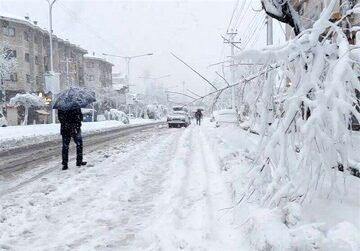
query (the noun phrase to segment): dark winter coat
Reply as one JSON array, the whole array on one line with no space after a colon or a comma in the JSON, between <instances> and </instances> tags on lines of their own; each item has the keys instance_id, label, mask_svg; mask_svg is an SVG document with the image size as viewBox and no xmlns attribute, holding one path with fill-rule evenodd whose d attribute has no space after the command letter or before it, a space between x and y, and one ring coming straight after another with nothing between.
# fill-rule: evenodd
<instances>
[{"instance_id":1,"label":"dark winter coat","mask_svg":"<svg viewBox=\"0 0 360 251\"><path fill-rule=\"evenodd\" d=\"M60 131L61 135L72 135L76 134L81 131L80 130L81 126L81 122L83 121L83 115L80 108L75 110L71 110L67 111L58 110L58 117L61 124L61 129Z\"/></svg>"},{"instance_id":2,"label":"dark winter coat","mask_svg":"<svg viewBox=\"0 0 360 251\"><path fill-rule=\"evenodd\" d=\"M201 119L202 117L202 112L199 110L195 112L195 118L197 119Z\"/></svg>"}]
</instances>

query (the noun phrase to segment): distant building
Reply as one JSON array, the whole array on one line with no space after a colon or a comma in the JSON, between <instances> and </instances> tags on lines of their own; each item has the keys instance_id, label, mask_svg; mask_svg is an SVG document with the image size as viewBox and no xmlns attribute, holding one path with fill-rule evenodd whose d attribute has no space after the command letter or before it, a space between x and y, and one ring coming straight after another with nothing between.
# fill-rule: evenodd
<instances>
[{"instance_id":1,"label":"distant building","mask_svg":"<svg viewBox=\"0 0 360 251\"><path fill-rule=\"evenodd\" d=\"M115 66L111 63L102 58L97 57L88 55L85 55L84 59L85 65L85 86L88 87L98 89L107 88L111 88L112 86L112 67Z\"/></svg>"},{"instance_id":2,"label":"distant building","mask_svg":"<svg viewBox=\"0 0 360 251\"><path fill-rule=\"evenodd\" d=\"M127 77L124 75L120 73L113 73L112 76L113 86L114 90L116 90L123 94L128 93L129 91L129 86L127 84Z\"/></svg>"},{"instance_id":3,"label":"distant building","mask_svg":"<svg viewBox=\"0 0 360 251\"><path fill-rule=\"evenodd\" d=\"M100 57L96 57L95 55L85 55L84 59L85 61L85 86L95 91L97 101L95 107L96 111L101 114L110 109L115 108L117 100L118 100L117 93L113 88L112 71L113 64Z\"/></svg>"},{"instance_id":4,"label":"distant building","mask_svg":"<svg viewBox=\"0 0 360 251\"><path fill-rule=\"evenodd\" d=\"M42 29L38 26L36 21L31 21L29 17L21 19L9 16L4 16L0 15L1 30L0 35L0 43L8 46L9 52L11 56L16 57L17 65L15 73L7 78L4 83L7 91L12 92L21 92L25 91L34 92L44 92L44 73L50 70L50 62L49 57L50 53L49 36L48 31ZM67 71L66 61L68 61L68 72L75 85L84 85L84 67L83 56L87 51L63 39L53 36L53 49L54 71L60 73L60 82L62 88L66 87L67 81Z\"/></svg>"},{"instance_id":5,"label":"distant building","mask_svg":"<svg viewBox=\"0 0 360 251\"><path fill-rule=\"evenodd\" d=\"M0 44L6 46L9 56L15 57L17 61L17 65L14 73L5 78L1 90L5 90L6 102L17 93L30 92L45 96L45 85L44 74L50 70L50 44L48 31L39 27L37 21L31 21L29 17L22 18L9 15L0 14L0 23L1 27L0 34ZM54 71L60 73L60 79L61 89L65 88L68 84L84 86L84 55L87 51L63 39L53 36L53 53ZM31 115L29 121L36 120Z\"/></svg>"}]
</instances>

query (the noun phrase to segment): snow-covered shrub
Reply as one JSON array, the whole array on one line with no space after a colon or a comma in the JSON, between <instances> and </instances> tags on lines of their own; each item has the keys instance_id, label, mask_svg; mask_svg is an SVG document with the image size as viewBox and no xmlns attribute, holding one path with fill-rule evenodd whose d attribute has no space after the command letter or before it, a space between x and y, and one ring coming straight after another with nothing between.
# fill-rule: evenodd
<instances>
[{"instance_id":1,"label":"snow-covered shrub","mask_svg":"<svg viewBox=\"0 0 360 251\"><path fill-rule=\"evenodd\" d=\"M290 250L290 243L289 241L290 237L289 232L285 224L282 223L282 215L281 210L277 209L257 209L251 214L249 218L244 224L243 230L244 230L248 240L253 250L265 251L278 250Z\"/></svg>"},{"instance_id":2,"label":"snow-covered shrub","mask_svg":"<svg viewBox=\"0 0 360 251\"><path fill-rule=\"evenodd\" d=\"M16 65L16 58L11 55L12 51L8 49L7 43L3 45L0 45L0 80L5 80L9 75L9 74L13 73L14 70Z\"/></svg>"},{"instance_id":3,"label":"snow-covered shrub","mask_svg":"<svg viewBox=\"0 0 360 251\"><path fill-rule=\"evenodd\" d=\"M24 106L25 110L25 115L23 124L26 125L27 125L28 121L28 111L30 107L38 107L45 106L44 100L40 97L34 94L26 93L24 94L16 94L16 96L12 98L11 98L9 103L10 105L19 106Z\"/></svg>"},{"instance_id":4,"label":"snow-covered shrub","mask_svg":"<svg viewBox=\"0 0 360 251\"><path fill-rule=\"evenodd\" d=\"M294 39L281 46L273 46L260 50L251 50L242 52L237 58L264 64L264 72L261 84L261 91L256 99L256 105L252 106L253 119L260 125L261 140L259 145L258 154L250 175L249 194L259 195L264 206L275 207L283 205L289 202L303 202L319 185L319 180L325 176L335 180L339 163L344 166L344 178L348 173L349 161L353 157L349 155L353 146L351 142L352 133L350 129L352 115L360 121L360 114L356 107L358 101L355 92L360 89L359 78L359 64L360 60L355 54L357 47L350 44L339 22L330 22L332 12L337 1L332 0L311 29L305 30ZM281 110L272 108L281 105ZM281 97L275 104L275 97ZM268 118L273 115L273 119Z\"/></svg>"},{"instance_id":5,"label":"snow-covered shrub","mask_svg":"<svg viewBox=\"0 0 360 251\"><path fill-rule=\"evenodd\" d=\"M289 227L291 227L297 225L299 221L301 221L302 218L301 207L298 203L292 202L293 203L289 203L282 208L284 217L283 222Z\"/></svg>"},{"instance_id":6,"label":"snow-covered shrub","mask_svg":"<svg viewBox=\"0 0 360 251\"><path fill-rule=\"evenodd\" d=\"M342 222L338 224L333 228L332 228L328 231L327 238L324 243L322 251L323 250L349 251L360 250L360 232L355 226L348 222Z\"/></svg>"},{"instance_id":7,"label":"snow-covered shrub","mask_svg":"<svg viewBox=\"0 0 360 251\"><path fill-rule=\"evenodd\" d=\"M159 119L163 118L166 114L166 108L164 106L160 105L147 105L146 110L147 115L149 119Z\"/></svg>"},{"instance_id":8,"label":"snow-covered shrub","mask_svg":"<svg viewBox=\"0 0 360 251\"><path fill-rule=\"evenodd\" d=\"M352 251L359 250L360 246L360 232L355 226L348 222L341 222L332 228L328 229L326 225L321 223L313 224L309 224L296 220L297 225L290 225L284 221L289 215L289 211L278 209L280 208L268 209L255 209L243 226L244 230L252 250L267 251L309 251L326 250ZM293 204L288 204L288 210L292 211L290 214L299 215L299 205Z\"/></svg>"},{"instance_id":9,"label":"snow-covered shrub","mask_svg":"<svg viewBox=\"0 0 360 251\"><path fill-rule=\"evenodd\" d=\"M115 120L120 121L125 124L129 124L129 119L127 115L123 112L116 109L110 109L110 110L107 114L108 118L111 120Z\"/></svg>"}]
</instances>

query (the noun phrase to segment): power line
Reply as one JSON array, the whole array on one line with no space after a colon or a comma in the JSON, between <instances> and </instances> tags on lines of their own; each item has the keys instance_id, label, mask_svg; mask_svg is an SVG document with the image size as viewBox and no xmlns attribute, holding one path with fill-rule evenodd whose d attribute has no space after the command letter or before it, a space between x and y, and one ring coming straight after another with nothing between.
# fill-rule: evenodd
<instances>
[{"instance_id":1,"label":"power line","mask_svg":"<svg viewBox=\"0 0 360 251\"><path fill-rule=\"evenodd\" d=\"M242 37L246 36L244 35L248 36L248 34L249 30L253 29L255 25L256 21L255 23L257 16L258 18L259 13L257 13L254 15L253 16L247 27L243 32L242 30Z\"/></svg>"},{"instance_id":2,"label":"power line","mask_svg":"<svg viewBox=\"0 0 360 251\"><path fill-rule=\"evenodd\" d=\"M257 21L252 28L253 29L249 32L244 40L244 45L242 46L246 47L247 47L247 46L251 40L256 34L259 29L263 24L265 20L265 17L264 16L257 20Z\"/></svg>"},{"instance_id":3,"label":"power line","mask_svg":"<svg viewBox=\"0 0 360 251\"><path fill-rule=\"evenodd\" d=\"M242 14L243 10L244 12L245 3L246 5L246 0L242 0L242 4L237 14L235 19L235 23L234 27L236 28L237 25L235 24L237 24L239 19Z\"/></svg>"},{"instance_id":4,"label":"power line","mask_svg":"<svg viewBox=\"0 0 360 251\"><path fill-rule=\"evenodd\" d=\"M256 38L251 40L248 42L252 41L250 45L251 46L252 46L256 43L257 39L258 38L260 33L257 33L257 36L253 36L253 38ZM264 23L260 26L259 31L263 29L265 27L266 23L267 22L262 22Z\"/></svg>"},{"instance_id":5,"label":"power line","mask_svg":"<svg viewBox=\"0 0 360 251\"><path fill-rule=\"evenodd\" d=\"M66 14L72 18L74 22L76 22L81 25L89 31L95 37L101 40L111 46L115 50L120 52L121 50L112 42L104 38L103 37L102 35L97 32L97 30L80 18L78 14L71 10L59 1L59 6L63 9Z\"/></svg>"},{"instance_id":6,"label":"power line","mask_svg":"<svg viewBox=\"0 0 360 251\"><path fill-rule=\"evenodd\" d=\"M242 13L241 17L240 15L235 25L235 27L238 27L239 23L241 23L246 15L246 14L248 11L251 5L251 1L247 1L245 0L246 3L248 3L243 12Z\"/></svg>"},{"instance_id":7,"label":"power line","mask_svg":"<svg viewBox=\"0 0 360 251\"><path fill-rule=\"evenodd\" d=\"M234 7L231 18L230 19L227 29L227 31L229 31L233 18L238 6L240 0L237 0L236 5Z\"/></svg>"}]
</instances>

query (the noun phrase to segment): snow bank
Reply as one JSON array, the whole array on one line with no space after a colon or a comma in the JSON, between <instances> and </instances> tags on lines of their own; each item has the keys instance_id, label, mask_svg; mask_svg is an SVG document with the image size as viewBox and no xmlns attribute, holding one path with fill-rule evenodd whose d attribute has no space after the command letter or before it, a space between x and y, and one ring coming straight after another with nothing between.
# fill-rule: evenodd
<instances>
[{"instance_id":1,"label":"snow bank","mask_svg":"<svg viewBox=\"0 0 360 251\"><path fill-rule=\"evenodd\" d=\"M60 124L40 124L36 125L20 126L16 126L4 127L0 128L0 149L19 146L20 145L37 143L56 139L60 137ZM121 127L127 127L122 122L114 120L108 120L110 121L91 122L82 124L82 131L84 135L108 130ZM154 123L154 120L134 119L129 121L131 125L138 124L136 125Z\"/></svg>"},{"instance_id":2,"label":"snow bank","mask_svg":"<svg viewBox=\"0 0 360 251\"><path fill-rule=\"evenodd\" d=\"M357 251L360 247L360 202L359 198L360 184L357 177L346 177L346 194L342 190L344 180L340 172L335 170L336 180L334 184L338 191L330 194L328 187L332 185L325 177L319 183L317 192L301 204L293 202L273 208L265 208L256 198L256 190L248 196L247 192L249 181L249 173L256 157L257 146L261 137L247 132L236 126L228 127L213 128L211 124L205 123L212 146L219 156L223 176L233 197L233 205L229 210L235 211L235 220L240 226L252 250L271 250L280 251L289 250L307 251L324 250Z\"/></svg>"}]
</instances>

